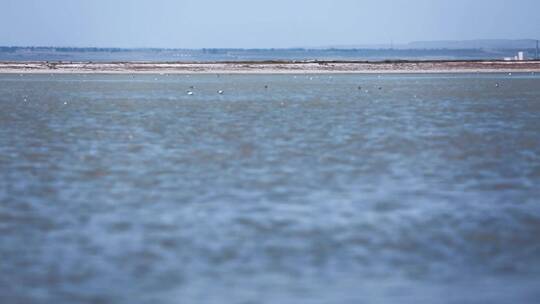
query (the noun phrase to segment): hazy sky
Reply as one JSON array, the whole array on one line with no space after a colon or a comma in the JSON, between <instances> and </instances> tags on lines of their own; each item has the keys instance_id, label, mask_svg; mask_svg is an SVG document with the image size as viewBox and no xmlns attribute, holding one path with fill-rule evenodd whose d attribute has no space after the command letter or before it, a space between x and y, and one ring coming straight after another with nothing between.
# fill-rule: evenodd
<instances>
[{"instance_id":1,"label":"hazy sky","mask_svg":"<svg viewBox=\"0 0 540 304\"><path fill-rule=\"evenodd\" d=\"M213 47L283 47L345 45L416 41L421 40L453 40L487 38L540 38L540 0L204 0L0 0L0 45L85 46L116 47L167 47L190 48Z\"/></svg>"}]
</instances>

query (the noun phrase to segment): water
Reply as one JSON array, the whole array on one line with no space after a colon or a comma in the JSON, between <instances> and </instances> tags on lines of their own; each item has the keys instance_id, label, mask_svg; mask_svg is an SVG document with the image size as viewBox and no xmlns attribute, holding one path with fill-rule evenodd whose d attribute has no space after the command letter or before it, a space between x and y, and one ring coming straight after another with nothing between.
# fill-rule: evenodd
<instances>
[{"instance_id":1,"label":"water","mask_svg":"<svg viewBox=\"0 0 540 304\"><path fill-rule=\"evenodd\" d=\"M0 298L3 303L523 303L535 303L540 294L540 76L520 74L494 75L219 75L0 75Z\"/></svg>"},{"instance_id":2,"label":"water","mask_svg":"<svg viewBox=\"0 0 540 304\"><path fill-rule=\"evenodd\" d=\"M195 61L200 62L223 61L249 61L272 60L369 60L373 61L390 60L463 60L502 59L506 57L514 57L518 51L525 51L526 57L534 58L535 50L530 48L506 49L481 48L471 49L427 49L423 47L416 49L305 49L301 48L293 49L111 49L89 48L59 48L37 47L30 48L0 47L0 61L92 61L96 62L127 61Z\"/></svg>"}]
</instances>

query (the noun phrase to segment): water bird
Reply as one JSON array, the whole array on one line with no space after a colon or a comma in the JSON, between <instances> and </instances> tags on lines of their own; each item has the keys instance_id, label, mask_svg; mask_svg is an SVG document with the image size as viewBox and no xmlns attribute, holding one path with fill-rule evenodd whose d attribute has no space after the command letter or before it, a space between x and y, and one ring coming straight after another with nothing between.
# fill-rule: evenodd
<instances>
[{"instance_id":1,"label":"water bird","mask_svg":"<svg viewBox=\"0 0 540 304\"><path fill-rule=\"evenodd\" d=\"M192 91L187 91L187 95L191 95L190 96L194 94Z\"/></svg>"},{"instance_id":2,"label":"water bird","mask_svg":"<svg viewBox=\"0 0 540 304\"><path fill-rule=\"evenodd\" d=\"M382 87L379 87L378 90L382 90Z\"/></svg>"},{"instance_id":3,"label":"water bird","mask_svg":"<svg viewBox=\"0 0 540 304\"><path fill-rule=\"evenodd\" d=\"M267 89L268 89L268 85L265 85L264 88Z\"/></svg>"},{"instance_id":4,"label":"water bird","mask_svg":"<svg viewBox=\"0 0 540 304\"><path fill-rule=\"evenodd\" d=\"M363 88L360 86L358 86L358 90L361 90Z\"/></svg>"},{"instance_id":5,"label":"water bird","mask_svg":"<svg viewBox=\"0 0 540 304\"><path fill-rule=\"evenodd\" d=\"M221 95L225 92L222 90L218 90L218 92L217 93Z\"/></svg>"},{"instance_id":6,"label":"water bird","mask_svg":"<svg viewBox=\"0 0 540 304\"><path fill-rule=\"evenodd\" d=\"M495 84L496 87L500 87L500 84L498 83Z\"/></svg>"}]
</instances>

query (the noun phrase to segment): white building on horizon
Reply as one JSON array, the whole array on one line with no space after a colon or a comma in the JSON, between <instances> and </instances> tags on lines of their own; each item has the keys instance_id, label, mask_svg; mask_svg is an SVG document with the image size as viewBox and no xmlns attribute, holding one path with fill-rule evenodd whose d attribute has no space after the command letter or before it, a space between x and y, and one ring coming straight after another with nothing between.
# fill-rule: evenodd
<instances>
[{"instance_id":1,"label":"white building on horizon","mask_svg":"<svg viewBox=\"0 0 540 304\"><path fill-rule=\"evenodd\" d=\"M525 53L523 51L519 51L516 56L510 57L504 57L503 60L506 61L524 61L525 59Z\"/></svg>"}]
</instances>

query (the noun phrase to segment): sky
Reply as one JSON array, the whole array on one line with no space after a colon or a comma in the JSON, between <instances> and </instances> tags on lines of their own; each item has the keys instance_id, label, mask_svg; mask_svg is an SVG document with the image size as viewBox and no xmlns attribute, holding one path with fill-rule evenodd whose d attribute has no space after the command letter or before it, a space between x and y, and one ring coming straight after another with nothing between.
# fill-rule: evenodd
<instances>
[{"instance_id":1,"label":"sky","mask_svg":"<svg viewBox=\"0 0 540 304\"><path fill-rule=\"evenodd\" d=\"M0 46L62 46L85 47L152 47L175 48L265 48L341 46L346 45L381 44L431 40L505 39L540 38L540 0L534 0L198 0L0 0Z\"/></svg>"}]
</instances>

